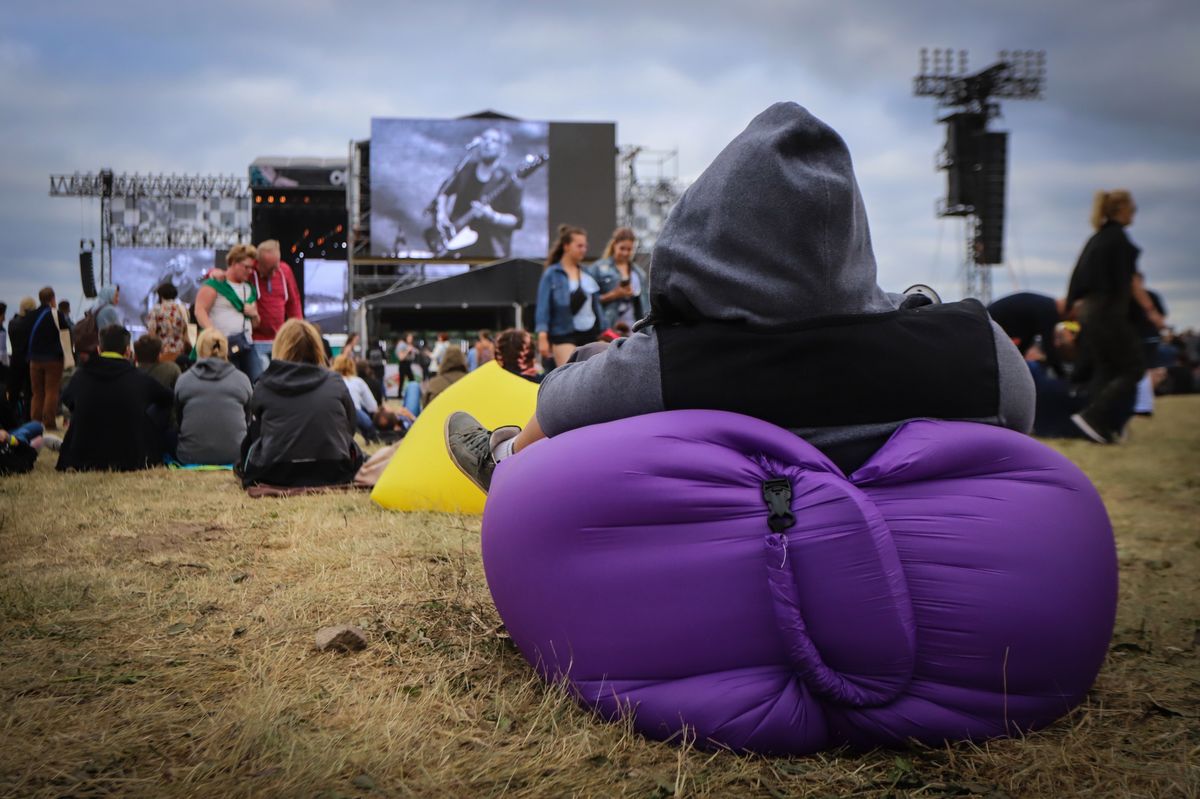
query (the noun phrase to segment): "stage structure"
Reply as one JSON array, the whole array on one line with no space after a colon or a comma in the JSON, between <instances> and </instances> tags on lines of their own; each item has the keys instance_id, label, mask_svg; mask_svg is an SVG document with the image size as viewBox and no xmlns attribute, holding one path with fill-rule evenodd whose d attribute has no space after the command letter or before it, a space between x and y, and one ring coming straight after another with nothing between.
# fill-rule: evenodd
<instances>
[{"instance_id":1,"label":"stage structure","mask_svg":"<svg viewBox=\"0 0 1200 799\"><path fill-rule=\"evenodd\" d=\"M678 179L678 150L656 150L636 145L621 145L618 155L618 195L617 224L631 228L637 236L639 258L648 259L669 212L679 200L685 187Z\"/></svg>"},{"instance_id":2,"label":"stage structure","mask_svg":"<svg viewBox=\"0 0 1200 799\"><path fill-rule=\"evenodd\" d=\"M250 197L246 179L233 176L116 174L109 168L97 172L50 176L50 197L94 197L100 200L100 231L99 264L101 285L112 283L113 247L132 248L218 250L250 240ZM93 257L92 248L81 245L80 259L83 282L86 289Z\"/></svg>"},{"instance_id":3,"label":"stage structure","mask_svg":"<svg viewBox=\"0 0 1200 799\"><path fill-rule=\"evenodd\" d=\"M589 231L590 257L597 258L617 220L617 167L616 124L611 122L563 122L524 120L490 110L454 119L372 118L370 139L350 141L346 178L345 216L348 295L353 305L368 296L378 308L377 297L500 262L528 259L541 262L560 223L578 224Z\"/></svg>"},{"instance_id":4,"label":"stage structure","mask_svg":"<svg viewBox=\"0 0 1200 799\"><path fill-rule=\"evenodd\" d=\"M941 49L920 51L920 73L914 79L914 95L936 97L939 107L952 110L937 121L946 125L946 139L936 167L947 171L947 194L937 205L937 215L965 218L964 296L975 297L986 305L991 301L992 267L1003 262L1003 240L1007 167L1007 131L990 131L987 124L1001 114L997 98L1041 100L1046 72L1045 51L1001 51L998 62L977 73L967 74L967 50Z\"/></svg>"}]
</instances>

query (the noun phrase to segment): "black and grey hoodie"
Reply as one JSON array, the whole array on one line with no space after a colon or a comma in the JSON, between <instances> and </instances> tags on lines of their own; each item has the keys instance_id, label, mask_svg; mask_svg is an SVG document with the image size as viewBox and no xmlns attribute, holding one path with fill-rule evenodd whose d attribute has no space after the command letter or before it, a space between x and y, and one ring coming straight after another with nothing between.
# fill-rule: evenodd
<instances>
[{"instance_id":1,"label":"black and grey hoodie","mask_svg":"<svg viewBox=\"0 0 1200 799\"><path fill-rule=\"evenodd\" d=\"M904 309L900 297L879 289L867 220L847 147L837 133L795 103L778 103L760 114L729 144L684 195L670 215L652 255L650 278L651 314L630 338L619 340L598 355L551 371L540 387L536 416L544 432L551 436L577 427L657 411L691 407L730 410L762 418L798 433L847 468L859 463L904 421L913 418L968 419L1029 432L1033 422L1034 391L1029 372L1017 350L976 300Z\"/></svg>"},{"instance_id":2,"label":"black and grey hoodie","mask_svg":"<svg viewBox=\"0 0 1200 799\"><path fill-rule=\"evenodd\" d=\"M341 376L321 366L273 359L255 385L250 404L251 419L240 470L244 486L256 483L285 486L313 486L350 483L362 461L362 455L354 440L356 414L352 400Z\"/></svg>"}]
</instances>

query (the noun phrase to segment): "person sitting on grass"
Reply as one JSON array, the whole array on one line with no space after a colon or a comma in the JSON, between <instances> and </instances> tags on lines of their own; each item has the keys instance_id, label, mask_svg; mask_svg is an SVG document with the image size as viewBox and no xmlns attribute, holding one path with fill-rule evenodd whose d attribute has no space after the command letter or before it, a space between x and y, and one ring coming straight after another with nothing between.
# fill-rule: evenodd
<instances>
[{"instance_id":1,"label":"person sitting on grass","mask_svg":"<svg viewBox=\"0 0 1200 799\"><path fill-rule=\"evenodd\" d=\"M381 361L377 364L365 358L358 358L355 362L357 376L361 378L367 386L377 405L381 405L385 402L383 379L383 365ZM373 355L379 351L373 351Z\"/></svg>"},{"instance_id":2,"label":"person sitting on grass","mask_svg":"<svg viewBox=\"0 0 1200 799\"><path fill-rule=\"evenodd\" d=\"M165 423L174 399L173 394L157 382L140 371L130 361L130 332L120 325L111 325L99 331L99 356L90 358L78 368L63 395L63 402L71 411L70 423L62 443L57 466L57 470L97 470L134 471L161 464L169 443Z\"/></svg>"},{"instance_id":3,"label":"person sitting on grass","mask_svg":"<svg viewBox=\"0 0 1200 799\"><path fill-rule=\"evenodd\" d=\"M365 441L370 442L378 438L372 416L378 411L378 404L368 385L357 373L356 361L349 352L344 351L333 359L332 370L341 376L354 404L356 424Z\"/></svg>"},{"instance_id":4,"label":"person sitting on grass","mask_svg":"<svg viewBox=\"0 0 1200 799\"><path fill-rule=\"evenodd\" d=\"M327 361L320 333L314 325L299 319L289 319L278 330L272 348L272 360L255 385L250 405L251 419L237 468L245 488L258 483L277 486L319 486L351 483L363 460L362 454L354 440L356 413L350 394L340 376L326 367Z\"/></svg>"},{"instance_id":5,"label":"person sitting on grass","mask_svg":"<svg viewBox=\"0 0 1200 799\"><path fill-rule=\"evenodd\" d=\"M174 391L177 382L181 374L180 368L172 361L161 361L162 343L159 339L149 334L143 334L134 344L134 351L137 367L145 374L155 380L170 391Z\"/></svg>"},{"instance_id":6,"label":"person sitting on grass","mask_svg":"<svg viewBox=\"0 0 1200 799\"><path fill-rule=\"evenodd\" d=\"M28 472L33 469L39 452L43 445L44 428L40 421L30 421L10 431L0 428L0 476Z\"/></svg>"},{"instance_id":7,"label":"person sitting on grass","mask_svg":"<svg viewBox=\"0 0 1200 799\"><path fill-rule=\"evenodd\" d=\"M466 358L462 351L456 346L451 346L444 351L438 373L429 379L422 394L422 408L427 407L439 395L456 382L468 374Z\"/></svg>"},{"instance_id":8,"label":"person sitting on grass","mask_svg":"<svg viewBox=\"0 0 1200 799\"><path fill-rule=\"evenodd\" d=\"M865 211L846 146L838 134L795 103L779 103L757 116L685 193L671 213L654 249L649 280L651 312L628 338L585 347L541 382L535 414L524 429L509 425L490 432L464 411L446 418L446 444L456 466L486 493L497 462L542 439L579 427L660 411L690 408L732 411L763 419L800 435L848 474L867 460L905 420L917 418L959 419L1001 425L1028 433L1033 423L1034 390L1029 371L1009 338L974 299L945 305L930 297L891 295L879 288ZM714 378L737 373L737 381Z\"/></svg>"},{"instance_id":9,"label":"person sitting on grass","mask_svg":"<svg viewBox=\"0 0 1200 799\"><path fill-rule=\"evenodd\" d=\"M229 361L229 341L219 330L211 328L199 334L197 342L197 363L179 378L175 387L175 404L179 425L179 436L176 457L182 464L223 465L236 463L247 431L248 409L253 390L249 378Z\"/></svg>"},{"instance_id":10,"label":"person sitting on grass","mask_svg":"<svg viewBox=\"0 0 1200 799\"><path fill-rule=\"evenodd\" d=\"M387 444L394 443L405 436L409 426L415 421L415 417L404 406L394 410L386 407L380 406L372 419L380 441Z\"/></svg>"}]
</instances>

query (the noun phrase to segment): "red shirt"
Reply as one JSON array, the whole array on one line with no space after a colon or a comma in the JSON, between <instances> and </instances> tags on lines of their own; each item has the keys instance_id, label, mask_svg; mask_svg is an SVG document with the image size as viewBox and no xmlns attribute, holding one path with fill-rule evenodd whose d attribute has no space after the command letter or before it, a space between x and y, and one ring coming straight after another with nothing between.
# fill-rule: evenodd
<instances>
[{"instance_id":1,"label":"red shirt","mask_svg":"<svg viewBox=\"0 0 1200 799\"><path fill-rule=\"evenodd\" d=\"M261 320L253 329L253 340L258 341L273 341L278 330L287 319L303 317L301 298L292 269L285 263L281 261L268 278L263 277L254 269L250 281L258 292L257 308Z\"/></svg>"}]
</instances>

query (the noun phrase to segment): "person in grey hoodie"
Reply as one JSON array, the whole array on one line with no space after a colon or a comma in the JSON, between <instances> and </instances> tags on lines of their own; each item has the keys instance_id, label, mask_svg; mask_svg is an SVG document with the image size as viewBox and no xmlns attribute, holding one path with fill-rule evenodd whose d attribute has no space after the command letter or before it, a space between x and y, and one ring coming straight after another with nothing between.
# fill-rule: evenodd
<instances>
[{"instance_id":1,"label":"person in grey hoodie","mask_svg":"<svg viewBox=\"0 0 1200 799\"><path fill-rule=\"evenodd\" d=\"M197 362L177 379L175 387L175 406L179 427L179 436L176 454L177 460L185 464L233 464L238 461L242 443L247 431L248 411L252 390L249 378L228 361L228 339L213 327L202 332L197 341Z\"/></svg>"},{"instance_id":2,"label":"person in grey hoodie","mask_svg":"<svg viewBox=\"0 0 1200 799\"><path fill-rule=\"evenodd\" d=\"M673 208L651 257L649 316L638 323L632 335L549 373L541 384L535 416L524 430L512 426L489 432L464 412L447 418L445 434L453 462L485 492L497 461L542 438L574 428L657 411L690 408L726 410L755 416L793 431L824 452L847 473L863 463L905 421L916 418L962 419L1003 426L1028 433L1033 421L1034 391L1029 372L1010 340L975 299L941 305L921 295L886 294L876 283L876 268L866 216L847 147L838 134L796 103L777 103L758 115L716 158Z\"/></svg>"},{"instance_id":3,"label":"person in grey hoodie","mask_svg":"<svg viewBox=\"0 0 1200 799\"><path fill-rule=\"evenodd\" d=\"M317 328L303 320L289 319L278 329L272 348L272 360L255 385L250 405L251 419L238 469L245 488L257 483L279 486L318 486L350 483L364 459L354 440L356 417L353 401L341 377L327 367L323 343Z\"/></svg>"}]
</instances>

